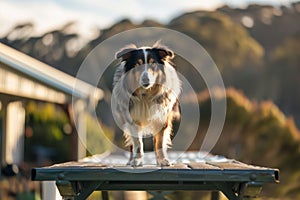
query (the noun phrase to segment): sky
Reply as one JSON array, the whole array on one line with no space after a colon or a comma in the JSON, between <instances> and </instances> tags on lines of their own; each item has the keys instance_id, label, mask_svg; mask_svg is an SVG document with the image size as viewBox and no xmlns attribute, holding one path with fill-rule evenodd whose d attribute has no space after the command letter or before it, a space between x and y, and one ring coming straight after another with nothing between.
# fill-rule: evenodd
<instances>
[{"instance_id":1,"label":"sky","mask_svg":"<svg viewBox=\"0 0 300 200\"><path fill-rule=\"evenodd\" d=\"M213 10L225 4L234 7L246 7L249 3L268 4L276 6L287 5L295 0L210 0L206 1L200 0L190 0L186 1L182 0L110 0L28 0L0 0L0 37L4 35L17 24L25 23L30 21L35 24L34 31L34 35L39 35L47 31L58 28L71 21L77 21L77 31L82 35L86 37L93 37L96 28L105 28L122 19L127 18L137 23L141 22L145 19L153 19L162 23L166 23L175 17L183 13L198 10Z\"/></svg>"}]
</instances>

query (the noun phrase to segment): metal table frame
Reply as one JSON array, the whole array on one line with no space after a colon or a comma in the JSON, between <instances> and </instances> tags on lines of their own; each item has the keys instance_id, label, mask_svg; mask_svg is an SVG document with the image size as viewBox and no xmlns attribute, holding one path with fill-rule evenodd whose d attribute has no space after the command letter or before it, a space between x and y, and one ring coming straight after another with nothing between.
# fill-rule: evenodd
<instances>
[{"instance_id":1,"label":"metal table frame","mask_svg":"<svg viewBox=\"0 0 300 200\"><path fill-rule=\"evenodd\" d=\"M37 168L32 169L32 180L41 181L55 181L60 193L64 199L75 199L73 200L86 199L93 191L130 190L161 191L190 190L198 190L221 191L229 200L239 200L245 197L256 197L260 192L264 183L279 183L279 170L248 165L234 160L226 162L210 162L200 163L178 164L168 167L159 167L152 165L142 167L134 168L123 165L110 165L98 163L75 162L71 162L54 165L49 167ZM104 199L108 198L108 194L104 192L102 196Z\"/></svg>"}]
</instances>

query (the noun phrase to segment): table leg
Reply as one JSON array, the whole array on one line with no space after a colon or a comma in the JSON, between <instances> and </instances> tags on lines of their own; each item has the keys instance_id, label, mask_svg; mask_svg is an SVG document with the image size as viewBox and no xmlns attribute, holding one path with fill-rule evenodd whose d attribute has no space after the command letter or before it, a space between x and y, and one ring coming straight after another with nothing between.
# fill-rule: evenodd
<instances>
[{"instance_id":1,"label":"table leg","mask_svg":"<svg viewBox=\"0 0 300 200\"><path fill-rule=\"evenodd\" d=\"M108 191L104 191L100 192L102 193L102 200L109 200L109 198Z\"/></svg>"},{"instance_id":2,"label":"table leg","mask_svg":"<svg viewBox=\"0 0 300 200\"><path fill-rule=\"evenodd\" d=\"M215 191L211 192L211 200L220 200L220 192L218 191Z\"/></svg>"}]
</instances>

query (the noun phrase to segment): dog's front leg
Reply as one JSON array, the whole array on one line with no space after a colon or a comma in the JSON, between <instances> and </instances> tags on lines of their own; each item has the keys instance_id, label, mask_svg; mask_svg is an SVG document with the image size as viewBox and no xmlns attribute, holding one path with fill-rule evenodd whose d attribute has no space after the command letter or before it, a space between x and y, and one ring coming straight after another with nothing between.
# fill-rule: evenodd
<instances>
[{"instance_id":1,"label":"dog's front leg","mask_svg":"<svg viewBox=\"0 0 300 200\"><path fill-rule=\"evenodd\" d=\"M167 151L168 145L170 138L170 127L165 126L161 131L154 135L153 140L154 138L154 143L155 153L156 155L157 165L162 166L169 166L170 164L167 158Z\"/></svg>"},{"instance_id":2,"label":"dog's front leg","mask_svg":"<svg viewBox=\"0 0 300 200\"><path fill-rule=\"evenodd\" d=\"M124 130L124 135L126 140L126 144L130 147L130 156L129 161L126 165L130 165L134 167L141 166L143 165L143 157L144 153L143 146L142 133L137 126L128 123L124 126L125 132Z\"/></svg>"},{"instance_id":3,"label":"dog's front leg","mask_svg":"<svg viewBox=\"0 0 300 200\"><path fill-rule=\"evenodd\" d=\"M138 135L138 137L134 136L132 136L133 145L132 146L132 158L130 162L130 165L133 167L142 166L143 164L143 154L144 156L143 143L142 136Z\"/></svg>"}]
</instances>

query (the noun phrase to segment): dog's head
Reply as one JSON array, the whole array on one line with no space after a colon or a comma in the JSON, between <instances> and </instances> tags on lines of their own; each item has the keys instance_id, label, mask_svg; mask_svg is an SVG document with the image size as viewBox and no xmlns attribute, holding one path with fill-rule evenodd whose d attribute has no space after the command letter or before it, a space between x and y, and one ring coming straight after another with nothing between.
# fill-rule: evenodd
<instances>
[{"instance_id":1,"label":"dog's head","mask_svg":"<svg viewBox=\"0 0 300 200\"><path fill-rule=\"evenodd\" d=\"M173 59L174 55L173 51L172 51L166 47L157 43L151 47L144 47L138 48L134 45L127 46L116 53L116 58L121 60L121 61L125 62L124 67L124 71L129 79L134 82L130 83L136 88L141 87L144 89L148 89L152 87L156 84L160 84L164 81L165 73L165 62L170 62L171 59Z\"/></svg>"}]
</instances>

